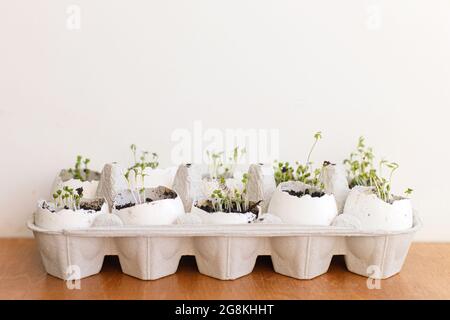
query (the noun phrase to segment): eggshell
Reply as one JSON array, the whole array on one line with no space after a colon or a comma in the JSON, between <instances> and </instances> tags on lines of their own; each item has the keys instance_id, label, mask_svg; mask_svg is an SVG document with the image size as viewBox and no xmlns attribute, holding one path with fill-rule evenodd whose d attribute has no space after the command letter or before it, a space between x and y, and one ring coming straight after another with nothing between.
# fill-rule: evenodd
<instances>
[{"instance_id":1,"label":"eggshell","mask_svg":"<svg viewBox=\"0 0 450 320\"><path fill-rule=\"evenodd\" d=\"M244 213L246 214L236 213L218 212L210 213L203 210L199 208L194 205L192 208L191 214L197 215L201 220L203 224L212 224L217 225L224 224L244 224L249 223L249 221L253 220L254 214L252 213Z\"/></svg>"},{"instance_id":2,"label":"eggshell","mask_svg":"<svg viewBox=\"0 0 450 320\"><path fill-rule=\"evenodd\" d=\"M145 169L145 173L144 182L146 188L150 188L154 187L163 186L170 188L172 188L173 183L176 172L178 167L174 166L163 169L159 168L153 169L149 167Z\"/></svg>"},{"instance_id":3,"label":"eggshell","mask_svg":"<svg viewBox=\"0 0 450 320\"><path fill-rule=\"evenodd\" d=\"M344 209L344 214L356 216L360 222L362 230L373 230L396 231L408 229L412 227L413 223L413 211L410 199L401 199L393 201L393 203L388 203L382 200L375 195L370 187L356 186L349 193Z\"/></svg>"},{"instance_id":4,"label":"eggshell","mask_svg":"<svg viewBox=\"0 0 450 320\"><path fill-rule=\"evenodd\" d=\"M306 195L299 197L290 195L284 190L302 191L310 187L300 182L292 181L288 181L280 184L273 194L267 212L279 216L284 223L304 225L315 225L326 226L330 225L338 213L336 202L334 196L330 194L326 194L320 197L311 197L310 195Z\"/></svg>"},{"instance_id":5,"label":"eggshell","mask_svg":"<svg viewBox=\"0 0 450 320\"><path fill-rule=\"evenodd\" d=\"M185 213L181 199L178 197L174 199L169 199L159 200L148 203L140 204L130 207L118 210L114 210L113 213L117 214L122 220L124 225L160 225L173 224L177 219L177 218Z\"/></svg>"},{"instance_id":6,"label":"eggshell","mask_svg":"<svg viewBox=\"0 0 450 320\"><path fill-rule=\"evenodd\" d=\"M34 220L36 225L42 228L49 230L57 230L82 229L91 227L93 223L97 216L103 213L107 213L108 211L106 201L102 207L100 211L82 210L84 209L73 211L74 210L64 209L56 212L52 212L47 209L43 209L41 205L39 205L37 210L34 215Z\"/></svg>"}]
</instances>

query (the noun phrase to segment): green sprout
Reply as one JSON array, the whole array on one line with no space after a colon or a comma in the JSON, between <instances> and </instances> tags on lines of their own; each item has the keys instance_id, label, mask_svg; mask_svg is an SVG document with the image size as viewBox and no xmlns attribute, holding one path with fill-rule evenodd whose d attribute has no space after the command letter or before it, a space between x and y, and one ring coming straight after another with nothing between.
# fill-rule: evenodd
<instances>
[{"instance_id":1,"label":"green sprout","mask_svg":"<svg viewBox=\"0 0 450 320\"><path fill-rule=\"evenodd\" d=\"M72 178L80 180L83 182L89 180L90 170L88 167L89 162L90 164L90 159L86 158L83 161L83 156L79 155L76 157L76 161L74 167L75 168L69 168L68 171L74 177ZM84 168L82 168L82 165L84 165Z\"/></svg>"},{"instance_id":2,"label":"green sprout","mask_svg":"<svg viewBox=\"0 0 450 320\"><path fill-rule=\"evenodd\" d=\"M322 168L313 169L313 163L311 160L311 156L318 142L322 137L322 133L319 131L314 134L314 141L310 149L306 159L306 163L302 164L297 161L296 164L296 169L289 164L289 162L281 162L275 161L274 171L274 175L275 179L277 185L283 182L292 181L299 181L306 184L320 189L321 191L324 187L321 181Z\"/></svg>"},{"instance_id":3,"label":"green sprout","mask_svg":"<svg viewBox=\"0 0 450 320\"><path fill-rule=\"evenodd\" d=\"M125 171L124 175L127 181L128 186L134 199L136 204L141 204L145 202L145 178L147 175L145 172L147 168L156 169L159 165L159 158L156 152L150 153L147 151L141 151L140 155L137 154L138 150L137 146L135 144L131 144L130 149L131 149L134 162L134 164ZM130 172L134 172L134 181L131 181Z\"/></svg>"},{"instance_id":4,"label":"green sprout","mask_svg":"<svg viewBox=\"0 0 450 320\"><path fill-rule=\"evenodd\" d=\"M209 174L210 178L214 180L218 180L224 182L227 177L232 177L239 162L242 157L246 154L246 148L239 149L239 147L234 147L232 156L228 158L226 162L223 161L224 153L223 151L219 152L211 152L207 149L206 153L209 160Z\"/></svg>"},{"instance_id":5,"label":"green sprout","mask_svg":"<svg viewBox=\"0 0 450 320\"><path fill-rule=\"evenodd\" d=\"M345 159L343 163L346 165L349 178L349 184L350 188L357 186L363 186L372 187L376 195L382 200L388 203L393 202L393 196L391 192L391 186L393 173L400 167L396 162L390 162L384 159L381 160L378 165L378 170L374 166L375 156L372 148L366 146L364 137L360 137L357 144L356 151L350 154L349 158ZM383 175L383 169L388 169L388 173L387 178ZM413 190L408 188L407 191L411 190L408 194Z\"/></svg>"},{"instance_id":6,"label":"green sprout","mask_svg":"<svg viewBox=\"0 0 450 320\"><path fill-rule=\"evenodd\" d=\"M55 204L55 208L57 209L62 207L63 208L74 210L80 210L80 205L82 197L83 197L82 188L77 189L75 193L73 188L67 186L63 186L63 188L56 191L52 196Z\"/></svg>"},{"instance_id":7,"label":"green sprout","mask_svg":"<svg viewBox=\"0 0 450 320\"><path fill-rule=\"evenodd\" d=\"M247 194L248 174L247 173L243 175L241 180L242 184L242 190L239 190L239 188L229 188L225 183L219 184L218 188L213 191L209 197L213 208L215 212L228 212L245 213L251 210L255 205L252 208L250 205Z\"/></svg>"}]
</instances>

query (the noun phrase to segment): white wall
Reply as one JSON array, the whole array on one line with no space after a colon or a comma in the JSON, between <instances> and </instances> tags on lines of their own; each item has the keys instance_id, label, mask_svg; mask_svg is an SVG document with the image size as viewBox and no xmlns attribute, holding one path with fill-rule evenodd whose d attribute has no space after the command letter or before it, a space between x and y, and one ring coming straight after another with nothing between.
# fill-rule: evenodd
<instances>
[{"instance_id":1,"label":"white wall","mask_svg":"<svg viewBox=\"0 0 450 320\"><path fill-rule=\"evenodd\" d=\"M104 161L129 161L128 145L133 142L161 154L163 164L170 165L171 134L175 128L192 128L193 120L201 120L206 128L280 128L280 157L284 159L304 159L313 131L322 130L324 137L313 158L340 161L351 151L359 135L365 135L379 155L399 162L401 166L395 177L394 189L414 188L414 201L425 223L415 240L450 241L450 203L448 138L450 134L450 2L446 0L327 1L271 0L176 0L164 1L50 0L32 1L0 1L0 130L1 144L0 173L0 236L29 236L24 223L33 210L37 199L48 194L51 182L59 169L72 165L74 157L79 153L91 157L93 167L100 169ZM66 9L71 3L81 7L81 30L72 31L66 28Z\"/></svg>"}]
</instances>

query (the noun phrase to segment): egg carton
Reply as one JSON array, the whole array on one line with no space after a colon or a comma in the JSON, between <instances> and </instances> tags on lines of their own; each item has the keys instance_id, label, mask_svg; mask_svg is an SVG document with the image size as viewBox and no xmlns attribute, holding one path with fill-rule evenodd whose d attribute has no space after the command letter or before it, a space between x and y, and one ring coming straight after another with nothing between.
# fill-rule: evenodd
<instances>
[{"instance_id":1,"label":"egg carton","mask_svg":"<svg viewBox=\"0 0 450 320\"><path fill-rule=\"evenodd\" d=\"M44 267L49 274L65 280L81 279L99 273L106 255L118 255L123 273L144 280L153 280L176 273L181 257L187 255L194 255L200 273L222 280L233 280L251 273L259 255L270 255L275 272L298 279L311 279L326 273L334 255L344 255L347 269L356 274L377 279L384 279L400 273L414 235L421 225L420 220L415 212L413 227L405 231L377 232L364 232L346 227L333 226L327 227L298 226L285 224L202 225L176 225L133 227L126 226L116 227L92 227L87 229L50 231L38 227L30 220L27 225L33 232L38 244Z\"/></svg>"}]
</instances>

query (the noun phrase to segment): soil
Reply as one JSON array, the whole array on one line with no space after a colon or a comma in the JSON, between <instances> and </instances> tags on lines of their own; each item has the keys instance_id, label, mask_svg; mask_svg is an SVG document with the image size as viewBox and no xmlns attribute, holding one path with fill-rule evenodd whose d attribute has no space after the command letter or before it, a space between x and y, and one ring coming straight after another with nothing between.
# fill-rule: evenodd
<instances>
[{"instance_id":1,"label":"soil","mask_svg":"<svg viewBox=\"0 0 450 320\"><path fill-rule=\"evenodd\" d=\"M230 212L231 213L238 213L243 214L247 212L250 212L258 216L259 210L258 205L262 202L260 201L256 202L249 202L249 209L245 212L238 211L236 207L234 205ZM216 211L212 204L211 200L207 200L197 207L209 213L215 213Z\"/></svg>"},{"instance_id":2,"label":"soil","mask_svg":"<svg viewBox=\"0 0 450 320\"><path fill-rule=\"evenodd\" d=\"M167 189L163 194L164 198L162 199L175 199L177 196L176 192L173 191L169 189ZM150 198L148 198L145 200L149 199ZM152 200L150 199L152 201L154 200Z\"/></svg>"},{"instance_id":3,"label":"soil","mask_svg":"<svg viewBox=\"0 0 450 320\"><path fill-rule=\"evenodd\" d=\"M158 199L152 199L148 197L145 199L145 203L150 203L157 200L171 199L175 199L177 196L177 194L173 191L168 189L161 195L163 196ZM116 205L115 208L116 209L118 210L135 206L136 204L133 202L129 202L122 205Z\"/></svg>"},{"instance_id":4,"label":"soil","mask_svg":"<svg viewBox=\"0 0 450 320\"><path fill-rule=\"evenodd\" d=\"M297 191L289 190L285 190L282 192L287 192L289 195L299 197L299 198L305 195L309 195L314 198L317 197L317 198L321 197L326 194L325 193L320 191L315 191L311 192L309 189L305 189L302 193L302 191L295 192Z\"/></svg>"},{"instance_id":5,"label":"soil","mask_svg":"<svg viewBox=\"0 0 450 320\"><path fill-rule=\"evenodd\" d=\"M135 206L135 203L130 202L122 205L117 205L116 204L115 209L119 210L130 207Z\"/></svg>"},{"instance_id":6,"label":"soil","mask_svg":"<svg viewBox=\"0 0 450 320\"><path fill-rule=\"evenodd\" d=\"M95 199L93 200L82 200L80 204L80 209L86 210L99 211L100 211L105 201L104 199Z\"/></svg>"}]
</instances>

